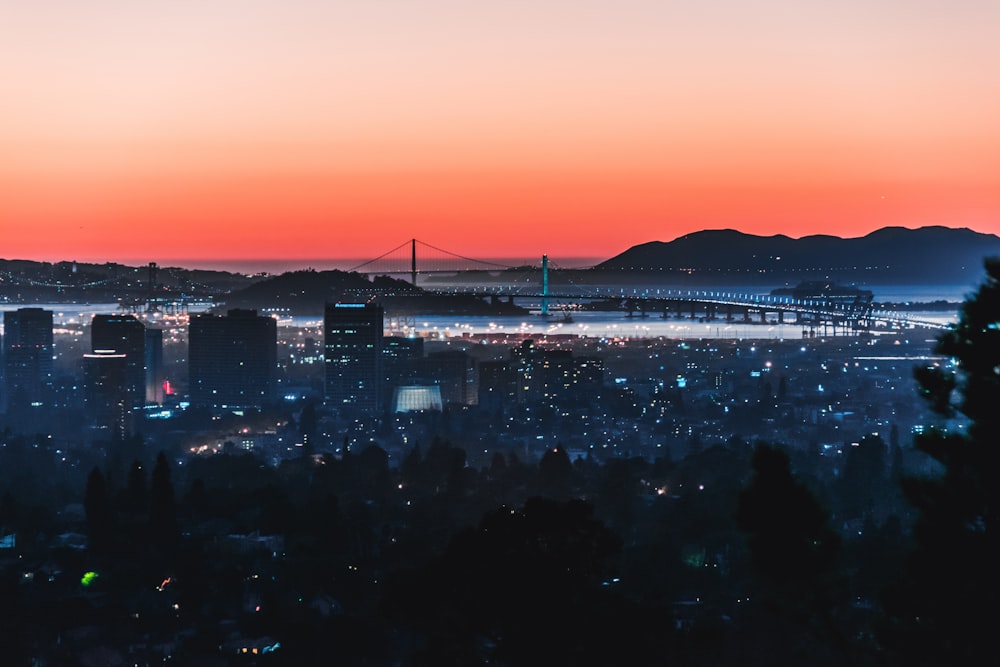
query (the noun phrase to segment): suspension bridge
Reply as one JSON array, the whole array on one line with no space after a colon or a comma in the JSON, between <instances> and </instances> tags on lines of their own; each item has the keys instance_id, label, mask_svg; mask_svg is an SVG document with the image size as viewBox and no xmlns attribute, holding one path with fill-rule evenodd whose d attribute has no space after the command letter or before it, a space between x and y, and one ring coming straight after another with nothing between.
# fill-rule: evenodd
<instances>
[{"instance_id":1,"label":"suspension bridge","mask_svg":"<svg viewBox=\"0 0 1000 667\"><path fill-rule=\"evenodd\" d=\"M431 274L508 271L524 267L494 261L473 258L446 250L416 239L411 239L390 250L348 269L348 271L370 275L409 275L412 285L417 285L418 275Z\"/></svg>"}]
</instances>

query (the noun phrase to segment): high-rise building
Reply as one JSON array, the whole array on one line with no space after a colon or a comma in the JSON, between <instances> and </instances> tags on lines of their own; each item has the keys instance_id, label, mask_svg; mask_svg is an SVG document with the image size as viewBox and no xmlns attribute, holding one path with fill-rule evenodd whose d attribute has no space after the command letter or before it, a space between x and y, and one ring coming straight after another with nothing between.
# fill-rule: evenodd
<instances>
[{"instance_id":1,"label":"high-rise building","mask_svg":"<svg viewBox=\"0 0 1000 667\"><path fill-rule=\"evenodd\" d=\"M129 381L131 366L127 354L106 350L99 350L92 353L84 354L83 364L84 372L84 401L87 418L92 426L108 432L109 437L123 437L131 433L133 424L134 393Z\"/></svg>"},{"instance_id":2,"label":"high-rise building","mask_svg":"<svg viewBox=\"0 0 1000 667\"><path fill-rule=\"evenodd\" d=\"M3 362L5 382L4 395L9 425L18 430L37 430L44 424L45 414L51 400L53 365L53 312L39 308L22 308L4 313Z\"/></svg>"},{"instance_id":3,"label":"high-rise building","mask_svg":"<svg viewBox=\"0 0 1000 667\"><path fill-rule=\"evenodd\" d=\"M277 323L273 317L259 316L255 310L232 309L224 316L201 314L191 316L189 324L189 396L193 405L236 408L261 407L275 399L277 378Z\"/></svg>"},{"instance_id":4,"label":"high-rise building","mask_svg":"<svg viewBox=\"0 0 1000 667\"><path fill-rule=\"evenodd\" d=\"M383 371L384 377L383 391L385 398L391 400L390 405L394 404L395 388L413 384L417 370L417 365L424 355L424 338L418 337L384 336L382 344Z\"/></svg>"},{"instance_id":5,"label":"high-rise building","mask_svg":"<svg viewBox=\"0 0 1000 667\"><path fill-rule=\"evenodd\" d=\"M478 390L479 380L477 362L469 353L461 350L449 350L433 353L421 359L415 364L417 384L436 385L440 387L441 398L444 404L478 404Z\"/></svg>"},{"instance_id":6,"label":"high-rise building","mask_svg":"<svg viewBox=\"0 0 1000 667\"><path fill-rule=\"evenodd\" d=\"M380 305L361 303L326 304L324 320L325 393L328 404L337 407L348 407L367 412L376 412L382 407L383 360L382 355L384 311Z\"/></svg>"},{"instance_id":7,"label":"high-rise building","mask_svg":"<svg viewBox=\"0 0 1000 667\"><path fill-rule=\"evenodd\" d=\"M116 314L95 314L91 323L91 353L108 352L125 355L125 374L124 379L127 398L131 408L144 406L146 399L146 327L134 315Z\"/></svg>"},{"instance_id":8,"label":"high-rise building","mask_svg":"<svg viewBox=\"0 0 1000 667\"><path fill-rule=\"evenodd\" d=\"M517 370L509 361L484 361L479 364L478 402L481 407L488 410L497 410L516 403L518 395L518 377Z\"/></svg>"},{"instance_id":9,"label":"high-rise building","mask_svg":"<svg viewBox=\"0 0 1000 667\"><path fill-rule=\"evenodd\" d=\"M145 329L145 347L144 351L145 369L145 400L147 405L161 405L164 400L164 384L165 380L163 362L163 329L150 327Z\"/></svg>"},{"instance_id":10,"label":"high-rise building","mask_svg":"<svg viewBox=\"0 0 1000 667\"><path fill-rule=\"evenodd\" d=\"M604 366L602 359L591 357L574 357L571 350L547 349L536 346L532 340L524 340L520 346L512 349L510 364L516 376L517 402L532 402L539 401L551 404L594 397L603 387Z\"/></svg>"}]
</instances>

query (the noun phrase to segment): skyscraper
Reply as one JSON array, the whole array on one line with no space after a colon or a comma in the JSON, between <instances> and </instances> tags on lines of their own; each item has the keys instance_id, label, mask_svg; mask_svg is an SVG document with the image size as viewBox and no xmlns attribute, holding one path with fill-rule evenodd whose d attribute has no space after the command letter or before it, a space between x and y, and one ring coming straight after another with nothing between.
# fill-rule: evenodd
<instances>
[{"instance_id":1,"label":"skyscraper","mask_svg":"<svg viewBox=\"0 0 1000 667\"><path fill-rule=\"evenodd\" d=\"M189 326L189 394L191 402L196 405L218 407L261 407L274 399L276 385L277 361L277 324L275 318L258 315L256 310L232 309L224 316L200 314L191 316Z\"/></svg>"},{"instance_id":2,"label":"skyscraper","mask_svg":"<svg viewBox=\"0 0 1000 667\"><path fill-rule=\"evenodd\" d=\"M5 396L8 422L13 428L21 430L38 430L44 422L45 412L51 400L53 361L53 312L39 308L22 308L4 313L3 361L6 387Z\"/></svg>"},{"instance_id":3,"label":"skyscraper","mask_svg":"<svg viewBox=\"0 0 1000 667\"><path fill-rule=\"evenodd\" d=\"M84 355L83 363L84 375L84 395L87 418L90 424L101 430L106 430L110 438L123 437L131 433L133 425L133 410L135 406L133 390L128 381L131 368L127 354L106 350L100 350Z\"/></svg>"},{"instance_id":4,"label":"skyscraper","mask_svg":"<svg viewBox=\"0 0 1000 667\"><path fill-rule=\"evenodd\" d=\"M382 352L384 311L381 306L368 303L339 303L325 305L324 328L325 393L327 402L334 407L351 407L363 412L376 412L382 408L382 384L384 377L382 370Z\"/></svg>"},{"instance_id":5,"label":"skyscraper","mask_svg":"<svg viewBox=\"0 0 1000 667\"><path fill-rule=\"evenodd\" d=\"M417 384L436 385L440 387L441 398L444 404L477 404L479 379L477 362L468 352L461 350L448 350L433 353L421 359L415 364Z\"/></svg>"},{"instance_id":6,"label":"skyscraper","mask_svg":"<svg viewBox=\"0 0 1000 667\"><path fill-rule=\"evenodd\" d=\"M164 395L163 338L163 329L148 327L145 331L144 363L145 367L145 400L147 405L159 405L163 403Z\"/></svg>"},{"instance_id":7,"label":"skyscraper","mask_svg":"<svg viewBox=\"0 0 1000 667\"><path fill-rule=\"evenodd\" d=\"M130 409L144 405L146 400L146 383L145 354L146 332L145 325L133 315L111 314L95 314L91 323L91 353L110 352L125 356L125 373L124 378L126 394Z\"/></svg>"},{"instance_id":8,"label":"skyscraper","mask_svg":"<svg viewBox=\"0 0 1000 667\"><path fill-rule=\"evenodd\" d=\"M516 403L518 394L518 375L517 370L509 361L484 361L479 364L478 404L485 409L492 411L501 409Z\"/></svg>"},{"instance_id":9,"label":"skyscraper","mask_svg":"<svg viewBox=\"0 0 1000 667\"><path fill-rule=\"evenodd\" d=\"M383 392L384 400L389 400L392 405L395 387L412 385L416 371L416 364L424 355L424 339L419 337L383 336L382 346L383 372L384 377Z\"/></svg>"}]
</instances>

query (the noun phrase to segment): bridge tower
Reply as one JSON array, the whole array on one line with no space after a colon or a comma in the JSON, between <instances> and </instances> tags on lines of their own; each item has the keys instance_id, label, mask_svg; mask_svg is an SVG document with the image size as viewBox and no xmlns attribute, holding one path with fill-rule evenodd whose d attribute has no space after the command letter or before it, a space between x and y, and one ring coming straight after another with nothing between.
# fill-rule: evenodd
<instances>
[{"instance_id":1,"label":"bridge tower","mask_svg":"<svg viewBox=\"0 0 1000 667\"><path fill-rule=\"evenodd\" d=\"M152 312L156 312L158 309L156 302L157 276L158 266L156 262L149 262L147 268L148 274L147 287L148 291L147 302L147 311Z\"/></svg>"},{"instance_id":2,"label":"bridge tower","mask_svg":"<svg viewBox=\"0 0 1000 667\"><path fill-rule=\"evenodd\" d=\"M415 288L417 285L417 270L416 247L416 239L411 239L411 283Z\"/></svg>"},{"instance_id":3,"label":"bridge tower","mask_svg":"<svg viewBox=\"0 0 1000 667\"><path fill-rule=\"evenodd\" d=\"M543 254L542 259L542 295L540 315L544 317L549 315L548 300L549 291L548 278L548 258L546 254Z\"/></svg>"}]
</instances>

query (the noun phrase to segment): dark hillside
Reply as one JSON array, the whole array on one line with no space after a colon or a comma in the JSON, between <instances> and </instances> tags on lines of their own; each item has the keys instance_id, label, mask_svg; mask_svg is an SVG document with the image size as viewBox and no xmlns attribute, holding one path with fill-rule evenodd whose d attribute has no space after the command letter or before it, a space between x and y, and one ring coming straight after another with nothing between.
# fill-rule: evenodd
<instances>
[{"instance_id":1,"label":"dark hillside","mask_svg":"<svg viewBox=\"0 0 1000 667\"><path fill-rule=\"evenodd\" d=\"M845 238L817 235L794 239L784 235L758 236L731 230L709 230L686 235L669 242L653 242L637 245L597 266L601 270L672 273L733 279L767 277L770 282L785 282L823 277L841 281L875 283L970 284L978 280L984 256L1000 255L1000 237L968 230L934 226L915 229L887 227L858 238Z\"/></svg>"}]
</instances>

